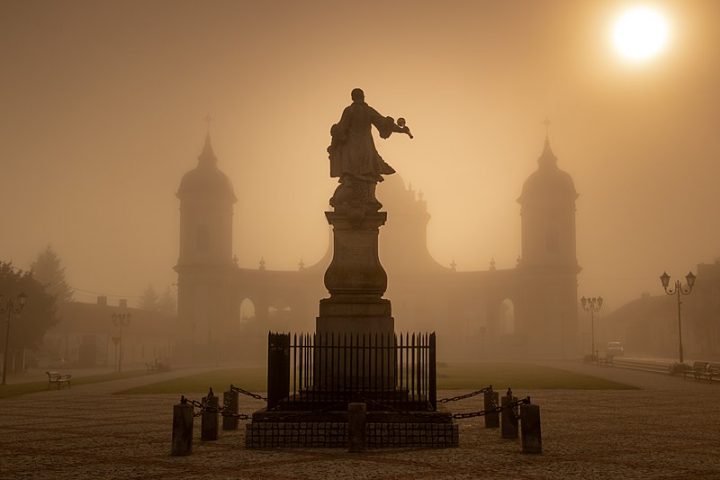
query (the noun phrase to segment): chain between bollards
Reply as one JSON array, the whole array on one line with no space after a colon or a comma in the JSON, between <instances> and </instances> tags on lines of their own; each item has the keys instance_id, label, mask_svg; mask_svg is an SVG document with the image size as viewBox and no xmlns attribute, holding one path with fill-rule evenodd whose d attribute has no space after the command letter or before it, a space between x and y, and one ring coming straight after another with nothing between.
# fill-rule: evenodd
<instances>
[{"instance_id":1,"label":"chain between bollards","mask_svg":"<svg viewBox=\"0 0 720 480\"><path fill-rule=\"evenodd\" d=\"M447 403L461 400L473 397L493 390L492 384L484 387L479 390L474 391L469 393L453 397L444 398L437 401L437 403Z\"/></svg>"}]
</instances>

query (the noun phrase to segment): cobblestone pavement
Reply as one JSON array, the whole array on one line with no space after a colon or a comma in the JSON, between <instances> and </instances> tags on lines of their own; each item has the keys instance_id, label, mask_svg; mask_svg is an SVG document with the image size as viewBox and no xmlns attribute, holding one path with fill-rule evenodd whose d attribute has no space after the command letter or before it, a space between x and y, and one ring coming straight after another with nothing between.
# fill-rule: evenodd
<instances>
[{"instance_id":1,"label":"cobblestone pavement","mask_svg":"<svg viewBox=\"0 0 720 480\"><path fill-rule=\"evenodd\" d=\"M169 457L172 408L177 396L111 395L115 391L189 372L179 372L76 387L70 390L52 391L0 400L0 479L255 479L505 479L720 479L720 386L644 373L572 365L570 369L640 384L643 390L591 391L550 390L516 391L517 396L530 395L541 408L544 450L543 455L522 455L517 441L499 439L499 431L482 429L482 417L460 421L460 448L440 450L383 450L351 455L342 449L245 450L243 430L222 433L218 442L199 441L199 419L196 419L194 451L191 457ZM451 404L452 411L469 411L482 409L480 397ZM247 413L261 406L261 402L242 396L240 410ZM451 395L459 392L440 392Z\"/></svg>"}]
</instances>

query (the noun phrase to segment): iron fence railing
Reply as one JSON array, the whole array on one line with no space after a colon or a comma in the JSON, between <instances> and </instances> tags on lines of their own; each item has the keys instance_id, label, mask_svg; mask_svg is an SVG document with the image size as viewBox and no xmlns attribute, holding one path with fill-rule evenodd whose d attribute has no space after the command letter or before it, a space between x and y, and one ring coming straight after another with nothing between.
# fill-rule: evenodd
<instances>
[{"instance_id":1,"label":"iron fence railing","mask_svg":"<svg viewBox=\"0 0 720 480\"><path fill-rule=\"evenodd\" d=\"M367 400L385 403L406 403L429 404L434 410L436 403L436 372L435 368L436 342L434 333L375 334L347 334L325 333L301 334L269 333L268 356L268 407L272 408L280 403L287 407Z\"/></svg>"}]
</instances>

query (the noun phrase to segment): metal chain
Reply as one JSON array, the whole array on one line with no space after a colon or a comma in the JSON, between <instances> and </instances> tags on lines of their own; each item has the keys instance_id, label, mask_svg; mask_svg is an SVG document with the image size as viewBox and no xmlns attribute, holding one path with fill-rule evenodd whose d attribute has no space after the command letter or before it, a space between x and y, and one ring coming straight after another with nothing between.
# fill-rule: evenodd
<instances>
[{"instance_id":1,"label":"metal chain","mask_svg":"<svg viewBox=\"0 0 720 480\"><path fill-rule=\"evenodd\" d=\"M489 385L479 390L473 391L473 392L457 396L440 399L436 402L442 404L461 400L479 395L493 390L492 385Z\"/></svg>"},{"instance_id":2,"label":"metal chain","mask_svg":"<svg viewBox=\"0 0 720 480\"><path fill-rule=\"evenodd\" d=\"M229 406L210 407L204 403L194 400L188 399L183 396L181 402L189 405L193 408L193 417L201 416L205 412L218 413L224 417L238 418L240 420L252 420L252 415L228 412ZM471 412L456 413L451 416L452 419L464 419L482 416L493 413L499 413L506 408L511 409L511 413L517 418L514 410L521 405L530 405L530 396L517 400L503 406L496 406L490 409ZM322 409L307 412L289 413L285 415L273 415L273 420L285 421L305 418L312 415L322 414L335 409L340 405L345 405L342 401ZM362 398L364 402L375 405L395 413L422 418L427 418L428 413L420 412L403 411L391 405L385 404L370 398ZM491 385L475 392L438 401L438 403L445 403L471 397L492 389ZM197 407L198 412L194 411Z\"/></svg>"},{"instance_id":3,"label":"metal chain","mask_svg":"<svg viewBox=\"0 0 720 480\"><path fill-rule=\"evenodd\" d=\"M525 398L514 401L507 405L503 406L497 406L489 410L484 410L472 412L458 413L453 414L452 417L454 419L463 419L475 417L482 416L493 413L500 413L502 410L507 408L512 410L514 415L514 409L520 405L526 405L530 404L530 396Z\"/></svg>"},{"instance_id":4,"label":"metal chain","mask_svg":"<svg viewBox=\"0 0 720 480\"><path fill-rule=\"evenodd\" d=\"M241 420L251 420L253 416L242 413L235 413L229 412L229 406L218 405L218 407L211 407L204 403L196 400L189 399L183 396L181 399L181 403L190 405L193 409L193 417L201 416L204 412L214 413L218 413L224 417L230 417L237 418ZM198 409L197 413L194 409Z\"/></svg>"},{"instance_id":5,"label":"metal chain","mask_svg":"<svg viewBox=\"0 0 720 480\"><path fill-rule=\"evenodd\" d=\"M262 396L261 395L250 392L240 387L231 384L230 386L230 390L253 398L259 400L267 401L267 398Z\"/></svg>"}]
</instances>

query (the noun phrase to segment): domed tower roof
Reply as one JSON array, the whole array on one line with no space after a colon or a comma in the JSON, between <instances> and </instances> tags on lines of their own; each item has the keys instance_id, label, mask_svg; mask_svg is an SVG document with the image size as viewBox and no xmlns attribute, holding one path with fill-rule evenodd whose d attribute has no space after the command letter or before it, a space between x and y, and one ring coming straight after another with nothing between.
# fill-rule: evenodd
<instances>
[{"instance_id":1,"label":"domed tower roof","mask_svg":"<svg viewBox=\"0 0 720 480\"><path fill-rule=\"evenodd\" d=\"M221 200L225 200L231 203L235 203L236 199L232 185L228 178L217 166L217 159L212 148L209 132L206 137L203 149L201 153L198 157L198 165L183 176L177 194L178 198L182 200L190 197L199 196Z\"/></svg>"},{"instance_id":2,"label":"domed tower roof","mask_svg":"<svg viewBox=\"0 0 720 480\"><path fill-rule=\"evenodd\" d=\"M518 198L518 202L522 204L526 200L530 198L535 198L539 196L550 196L561 197L574 199L578 197L572 178L568 173L560 169L557 165L557 158L552 150L548 136L546 136L544 148L538 160L538 169L529 176L523 185L521 196Z\"/></svg>"}]
</instances>

